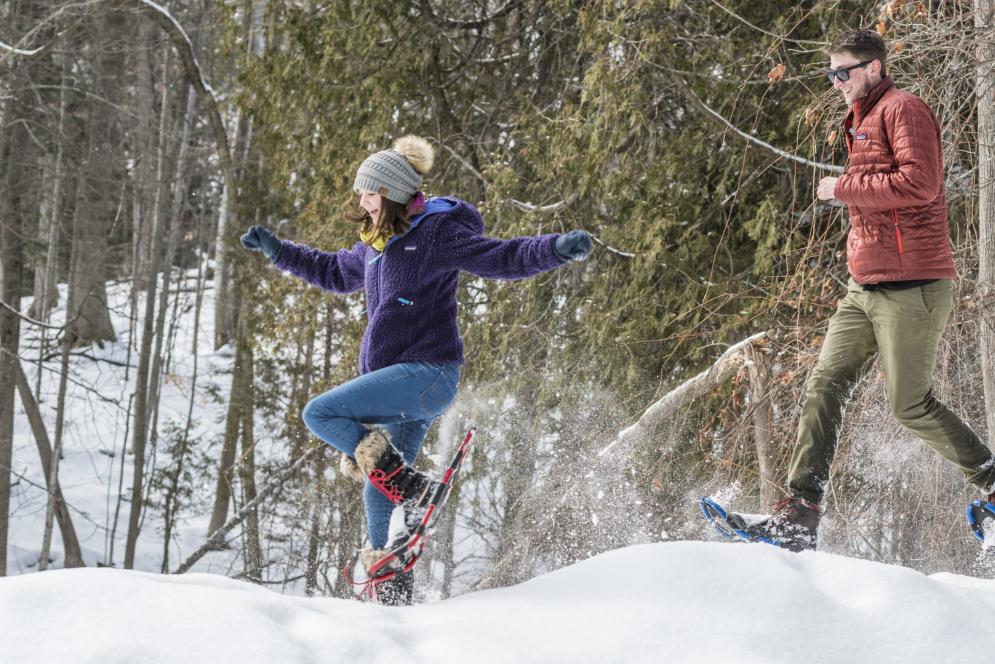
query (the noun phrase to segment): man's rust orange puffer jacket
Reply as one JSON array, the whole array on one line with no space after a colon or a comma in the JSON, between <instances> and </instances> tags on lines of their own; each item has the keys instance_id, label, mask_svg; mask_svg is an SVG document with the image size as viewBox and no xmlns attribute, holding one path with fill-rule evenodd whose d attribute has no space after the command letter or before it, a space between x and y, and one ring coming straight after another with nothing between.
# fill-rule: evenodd
<instances>
[{"instance_id":1,"label":"man's rust orange puffer jacket","mask_svg":"<svg viewBox=\"0 0 995 664\"><path fill-rule=\"evenodd\" d=\"M846 172L836 183L835 197L848 205L851 223L848 241L848 267L853 278L860 284L927 279L956 279L949 233L943 176L943 159L939 125L929 107L916 96L896 88L887 76L865 96L856 101L845 122L849 162Z\"/></svg>"}]
</instances>

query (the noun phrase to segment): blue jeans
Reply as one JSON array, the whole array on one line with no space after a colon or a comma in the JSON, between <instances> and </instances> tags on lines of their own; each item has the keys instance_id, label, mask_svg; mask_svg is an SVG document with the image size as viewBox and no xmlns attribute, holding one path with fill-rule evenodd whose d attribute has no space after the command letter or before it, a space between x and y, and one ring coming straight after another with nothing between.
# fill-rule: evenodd
<instances>
[{"instance_id":1,"label":"blue jeans","mask_svg":"<svg viewBox=\"0 0 995 664\"><path fill-rule=\"evenodd\" d=\"M394 446L409 464L413 463L420 450L429 427L455 400L461 373L460 366L455 363L438 364L423 362L412 362L393 365L363 375L315 397L304 407L303 420L314 436L352 457L360 440L369 430L367 425L378 425L388 433ZM378 549L385 547L393 504L367 480L363 491L371 547Z\"/></svg>"}]
</instances>

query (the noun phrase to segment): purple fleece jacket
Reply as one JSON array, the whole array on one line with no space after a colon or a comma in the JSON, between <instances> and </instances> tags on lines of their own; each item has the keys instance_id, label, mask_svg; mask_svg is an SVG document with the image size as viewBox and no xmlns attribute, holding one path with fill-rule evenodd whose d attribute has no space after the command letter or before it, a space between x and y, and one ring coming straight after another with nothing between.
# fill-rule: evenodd
<instances>
[{"instance_id":1,"label":"purple fleece jacket","mask_svg":"<svg viewBox=\"0 0 995 664\"><path fill-rule=\"evenodd\" d=\"M457 198L433 198L427 203L425 212L412 219L411 228L403 235L392 238L381 253L360 241L351 248L331 253L284 240L275 266L327 291L350 293L365 287L368 322L360 347L360 373L366 373L398 363L420 361L439 363L463 362L463 347L456 318L458 274L462 270L484 278L509 280L527 278L563 265L554 252L555 234L499 240L482 236L484 226L480 213L471 205Z\"/></svg>"}]
</instances>

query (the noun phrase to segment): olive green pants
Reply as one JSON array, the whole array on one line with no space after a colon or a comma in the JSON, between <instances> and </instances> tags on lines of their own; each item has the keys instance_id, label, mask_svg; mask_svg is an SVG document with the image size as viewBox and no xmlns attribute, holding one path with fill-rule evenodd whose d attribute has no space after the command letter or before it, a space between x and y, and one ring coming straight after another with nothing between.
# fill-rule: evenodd
<instances>
[{"instance_id":1,"label":"olive green pants","mask_svg":"<svg viewBox=\"0 0 995 664\"><path fill-rule=\"evenodd\" d=\"M789 489L792 494L817 503L822 501L836 447L844 409L855 385L869 369L876 353L880 353L886 379L886 390L893 414L901 424L962 470L968 481L985 491L990 491L995 479L995 461L991 452L965 423L935 398L932 389L932 379L939 340L952 309L953 285L948 279L909 289L865 291L851 279L845 296L830 320L817 365L808 380L805 400L799 422L798 437L789 472Z\"/></svg>"}]
</instances>

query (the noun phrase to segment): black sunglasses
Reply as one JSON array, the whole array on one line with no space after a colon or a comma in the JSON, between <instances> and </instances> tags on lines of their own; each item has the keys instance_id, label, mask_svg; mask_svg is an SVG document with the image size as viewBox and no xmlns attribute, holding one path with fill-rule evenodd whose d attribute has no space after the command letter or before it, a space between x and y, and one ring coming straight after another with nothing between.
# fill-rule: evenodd
<instances>
[{"instance_id":1,"label":"black sunglasses","mask_svg":"<svg viewBox=\"0 0 995 664\"><path fill-rule=\"evenodd\" d=\"M828 71L827 76L831 85L834 81L834 77L838 78L841 82L845 82L849 80L850 76L849 72L855 69L861 68L869 64L875 60L871 59L856 64L851 66Z\"/></svg>"}]
</instances>

